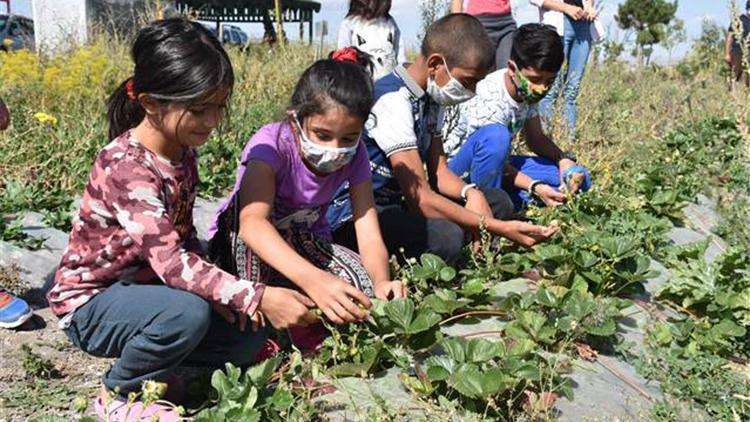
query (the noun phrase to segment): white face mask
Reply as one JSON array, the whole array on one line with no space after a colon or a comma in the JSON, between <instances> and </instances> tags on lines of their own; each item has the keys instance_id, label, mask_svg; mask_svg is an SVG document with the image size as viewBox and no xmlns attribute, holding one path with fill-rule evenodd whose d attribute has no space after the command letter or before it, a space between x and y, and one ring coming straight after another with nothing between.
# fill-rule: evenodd
<instances>
[{"instance_id":1,"label":"white face mask","mask_svg":"<svg viewBox=\"0 0 750 422\"><path fill-rule=\"evenodd\" d=\"M444 63L450 79L448 83L442 87L438 86L433 78L428 78L427 85L427 92L433 100L442 106L453 106L467 101L474 97L475 93L464 87L463 84L452 76L444 58L443 59Z\"/></svg>"},{"instance_id":2,"label":"white face mask","mask_svg":"<svg viewBox=\"0 0 750 422\"><path fill-rule=\"evenodd\" d=\"M340 169L349 163L356 154L359 143L359 136L354 146L339 148L335 147L323 146L313 142L304 131L299 121L295 115L293 119L300 135L300 147L301 153L305 160L315 169L321 173L332 173Z\"/></svg>"}]
</instances>

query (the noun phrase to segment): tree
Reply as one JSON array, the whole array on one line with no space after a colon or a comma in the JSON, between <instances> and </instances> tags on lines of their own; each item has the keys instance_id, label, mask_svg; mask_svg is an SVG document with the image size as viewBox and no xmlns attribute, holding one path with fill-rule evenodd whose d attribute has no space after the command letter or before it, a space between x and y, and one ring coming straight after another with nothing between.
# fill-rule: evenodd
<instances>
[{"instance_id":1,"label":"tree","mask_svg":"<svg viewBox=\"0 0 750 422\"><path fill-rule=\"evenodd\" d=\"M671 3L666 0L627 0L618 7L618 12L615 18L618 24L622 29L635 31L636 37L636 47L635 54L638 60L639 64L643 64L644 52L649 60L654 46L663 42L666 38L668 25L674 19L678 5L677 0Z\"/></svg>"},{"instance_id":2,"label":"tree","mask_svg":"<svg viewBox=\"0 0 750 422\"><path fill-rule=\"evenodd\" d=\"M662 43L663 47L668 51L668 63L671 62L672 52L676 46L687 41L687 34L683 19L676 18L672 24L667 27L666 36Z\"/></svg>"},{"instance_id":3,"label":"tree","mask_svg":"<svg viewBox=\"0 0 750 422\"><path fill-rule=\"evenodd\" d=\"M703 20L701 34L695 41L693 51L698 61L698 64L703 67L708 67L715 63L721 66L720 58L723 57L723 49L726 36L726 29L722 27L715 21L707 18Z\"/></svg>"},{"instance_id":4,"label":"tree","mask_svg":"<svg viewBox=\"0 0 750 422\"><path fill-rule=\"evenodd\" d=\"M449 0L420 0L420 10L422 22L422 26L419 39L423 39L428 27L435 21L449 12L451 1Z\"/></svg>"}]
</instances>

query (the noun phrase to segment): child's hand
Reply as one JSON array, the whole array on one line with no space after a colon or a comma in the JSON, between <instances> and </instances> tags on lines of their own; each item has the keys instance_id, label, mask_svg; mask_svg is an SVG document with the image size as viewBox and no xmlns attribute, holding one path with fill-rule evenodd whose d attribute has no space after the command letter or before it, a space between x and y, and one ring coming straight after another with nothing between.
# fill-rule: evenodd
<instances>
[{"instance_id":1,"label":"child's hand","mask_svg":"<svg viewBox=\"0 0 750 422\"><path fill-rule=\"evenodd\" d=\"M499 221L495 220L491 228L493 232L503 236L518 244L526 247L530 247L545 241L555 234L560 228L554 225L546 226L540 226L518 221Z\"/></svg>"},{"instance_id":2,"label":"child's hand","mask_svg":"<svg viewBox=\"0 0 750 422\"><path fill-rule=\"evenodd\" d=\"M297 326L306 326L316 322L319 319L309 310L316 305L311 299L299 292L286 288L266 286L258 308L260 311L265 317L272 325L275 329L284 329Z\"/></svg>"},{"instance_id":3,"label":"child's hand","mask_svg":"<svg viewBox=\"0 0 750 422\"><path fill-rule=\"evenodd\" d=\"M306 291L310 297L321 310L329 320L335 324L341 324L364 320L368 317L368 313L357 305L361 304L365 309L369 309L372 305L370 301L365 294L353 286L339 278L327 272L322 271L312 276L317 278L313 284L313 287Z\"/></svg>"},{"instance_id":4,"label":"child's hand","mask_svg":"<svg viewBox=\"0 0 750 422\"><path fill-rule=\"evenodd\" d=\"M556 190L550 186L545 184L539 184L535 189L535 194L544 202L546 206L551 207L556 207L561 205L567 200L567 196L563 193Z\"/></svg>"},{"instance_id":5,"label":"child's hand","mask_svg":"<svg viewBox=\"0 0 750 422\"><path fill-rule=\"evenodd\" d=\"M211 303L213 310L225 319L229 324L234 324L239 321L239 331L244 332L247 326L248 316L244 314L239 314L239 317L226 306L215 303ZM257 310L250 318L252 331L255 332L260 328L265 326L265 320L262 313Z\"/></svg>"},{"instance_id":6,"label":"child's hand","mask_svg":"<svg viewBox=\"0 0 750 422\"><path fill-rule=\"evenodd\" d=\"M401 281L394 281L384 280L379 282L375 282L374 287L374 293L377 298L383 300L389 300L397 298L401 298L406 297L407 293L406 288Z\"/></svg>"}]
</instances>

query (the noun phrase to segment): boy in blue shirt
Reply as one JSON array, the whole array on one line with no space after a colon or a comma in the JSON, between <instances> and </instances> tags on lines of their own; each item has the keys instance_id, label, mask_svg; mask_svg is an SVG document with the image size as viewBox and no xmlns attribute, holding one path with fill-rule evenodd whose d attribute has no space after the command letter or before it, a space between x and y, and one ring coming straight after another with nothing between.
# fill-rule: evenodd
<instances>
[{"instance_id":1,"label":"boy in blue shirt","mask_svg":"<svg viewBox=\"0 0 750 422\"><path fill-rule=\"evenodd\" d=\"M453 14L442 18L430 26L423 41L421 52L414 63L399 66L390 74L378 80L375 85L376 99L363 139L366 145L373 175L373 188L379 222L389 254L399 254L403 247L405 256L417 256L424 252L434 253L448 261L456 260L468 238L477 237L481 226L493 234L506 237L522 245L531 246L546 239L556 232L556 228L538 226L518 221L501 221L512 216L512 204L507 194L499 189L481 188L464 182L449 169L440 134L443 107L457 105L473 97L476 86L493 65L494 48L477 18L464 14ZM326 214L337 243L357 249L359 239L354 236L356 222L345 185L337 193Z\"/></svg>"},{"instance_id":2,"label":"boy in blue shirt","mask_svg":"<svg viewBox=\"0 0 750 422\"><path fill-rule=\"evenodd\" d=\"M548 206L559 206L567 200L566 190L574 192L590 188L589 173L577 163L575 153L561 150L543 131L537 104L548 92L555 80L564 60L563 45L554 27L537 24L526 24L516 31L508 67L490 74L478 84L476 97L459 107L457 116L445 120L455 122L454 127L446 128L446 149L450 158L449 166L454 173L481 187L496 188L507 188L516 209L520 209L536 198ZM526 145L538 156L509 156L513 138L521 129L525 130Z\"/></svg>"}]
</instances>

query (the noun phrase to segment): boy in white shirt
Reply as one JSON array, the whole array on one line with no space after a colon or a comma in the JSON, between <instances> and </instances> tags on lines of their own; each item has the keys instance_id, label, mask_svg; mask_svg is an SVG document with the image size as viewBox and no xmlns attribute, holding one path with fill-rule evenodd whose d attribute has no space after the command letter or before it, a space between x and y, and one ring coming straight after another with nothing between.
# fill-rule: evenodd
<instances>
[{"instance_id":1,"label":"boy in white shirt","mask_svg":"<svg viewBox=\"0 0 750 422\"><path fill-rule=\"evenodd\" d=\"M544 98L555 80L563 62L563 49L561 40L554 28L548 25L528 24L520 27L515 34L508 68L493 72L478 84L476 97L460 106L454 127L447 129L446 150L450 158L449 166L454 173L465 177L468 182L487 188L506 188L517 210L537 198L548 206L559 206L567 200L566 189L573 192L589 189L590 177L586 169L577 164L575 154L560 149L543 131L537 103ZM513 137L525 128L526 144L537 157L509 156Z\"/></svg>"}]
</instances>

